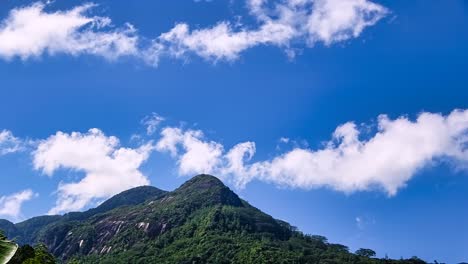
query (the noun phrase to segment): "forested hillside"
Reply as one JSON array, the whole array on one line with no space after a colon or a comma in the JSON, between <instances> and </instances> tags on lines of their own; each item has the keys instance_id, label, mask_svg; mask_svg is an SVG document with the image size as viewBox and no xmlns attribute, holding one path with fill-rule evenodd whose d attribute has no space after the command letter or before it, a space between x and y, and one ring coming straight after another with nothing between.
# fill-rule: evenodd
<instances>
[{"instance_id":1,"label":"forested hillside","mask_svg":"<svg viewBox=\"0 0 468 264\"><path fill-rule=\"evenodd\" d=\"M153 187L141 187L129 190L110 199L97 208L83 213L73 213L62 216L51 216L37 217L15 225L4 221L0 223L0 229L5 229L8 235L22 244L38 245L35 251L46 252L46 246L56 258L66 263L236 263L426 263L416 258L404 260L375 259L375 252L369 249L362 249L352 254L346 246L328 242L326 238L321 236L304 234L284 221L277 220L255 208L239 197L214 176L200 175L193 178L174 191L166 192ZM19 248L21 252L31 251L31 247Z\"/></svg>"}]
</instances>

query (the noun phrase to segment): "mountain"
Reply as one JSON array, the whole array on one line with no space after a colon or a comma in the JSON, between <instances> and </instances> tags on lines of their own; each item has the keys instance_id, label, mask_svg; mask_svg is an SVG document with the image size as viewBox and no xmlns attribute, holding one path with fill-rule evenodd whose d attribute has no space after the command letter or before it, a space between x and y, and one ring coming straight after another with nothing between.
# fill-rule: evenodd
<instances>
[{"instance_id":1,"label":"mountain","mask_svg":"<svg viewBox=\"0 0 468 264\"><path fill-rule=\"evenodd\" d=\"M89 210L85 212L75 212L69 213L64 216L67 220L81 220L86 219L95 215L109 211L119 207L137 205L142 203L149 199L152 199L163 196L167 192L151 186L141 186L128 190L116 195L104 202L96 208Z\"/></svg>"},{"instance_id":2,"label":"mountain","mask_svg":"<svg viewBox=\"0 0 468 264\"><path fill-rule=\"evenodd\" d=\"M6 220L0 220L0 230L3 230L8 237L13 238L20 244L34 244L38 242L38 235L44 228L51 224L84 220L98 214L107 212L116 208L126 206L138 205L151 198L156 198L164 195L167 192L151 186L141 186L123 192L112 197L97 207L84 212L73 212L60 216L56 215L52 216L43 216L35 217L17 224L16 225Z\"/></svg>"},{"instance_id":3,"label":"mountain","mask_svg":"<svg viewBox=\"0 0 468 264\"><path fill-rule=\"evenodd\" d=\"M96 208L82 213L72 213L61 216L37 217L15 225L5 221L1 222L0 229L4 228L9 237L15 237L19 243L37 244L42 242L60 260L67 263L425 263L417 258L406 260L373 259L373 250L362 250L352 255L346 246L330 243L323 237L303 234L287 223L273 218L241 199L218 179L209 175L198 175L170 193L151 187L140 187L126 191L113 197Z\"/></svg>"}]
</instances>

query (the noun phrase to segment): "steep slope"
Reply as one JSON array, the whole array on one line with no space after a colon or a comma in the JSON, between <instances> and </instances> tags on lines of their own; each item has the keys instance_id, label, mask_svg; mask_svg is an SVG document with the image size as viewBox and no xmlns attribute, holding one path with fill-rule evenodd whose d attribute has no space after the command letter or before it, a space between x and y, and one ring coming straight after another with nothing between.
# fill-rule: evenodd
<instances>
[{"instance_id":1,"label":"steep slope","mask_svg":"<svg viewBox=\"0 0 468 264\"><path fill-rule=\"evenodd\" d=\"M87 219L95 215L109 211L119 207L136 205L142 203L146 200L163 196L167 192L151 186L141 186L123 192L112 197L97 207L83 212L73 212L60 216L56 215L50 216L41 216L32 218L17 224L16 225L6 220L0 220L0 230L3 230L7 236L14 239L21 244L33 244L37 243L39 234L50 225L58 225L69 222Z\"/></svg>"},{"instance_id":2,"label":"steep slope","mask_svg":"<svg viewBox=\"0 0 468 264\"><path fill-rule=\"evenodd\" d=\"M16 231L15 233L7 233L8 237L15 238L16 241L21 244L31 244L35 243L35 239L37 236L37 234L41 229L50 224L58 221L63 218L60 216L38 216L40 217L35 217L15 225Z\"/></svg>"},{"instance_id":3,"label":"steep slope","mask_svg":"<svg viewBox=\"0 0 468 264\"><path fill-rule=\"evenodd\" d=\"M10 237L12 237L8 235L11 234L18 232L17 231L16 225L11 222L7 220L1 219L0 220L0 229L6 236Z\"/></svg>"},{"instance_id":4,"label":"steep slope","mask_svg":"<svg viewBox=\"0 0 468 264\"><path fill-rule=\"evenodd\" d=\"M324 237L304 235L286 222L277 220L257 209L241 199L218 179L209 175L200 175L193 178L174 191L147 199L137 199L140 203L131 205L104 207L110 209L76 218L66 216L37 230L34 242L44 243L54 255L65 262L76 263L259 263L424 263L417 259L403 261L381 260L351 254L345 246L328 243Z\"/></svg>"},{"instance_id":5,"label":"steep slope","mask_svg":"<svg viewBox=\"0 0 468 264\"><path fill-rule=\"evenodd\" d=\"M76 254L84 255L126 251L132 248L137 243L148 243L166 233L184 225L187 220L204 208L211 208L215 206L243 206L243 202L214 176L202 175L194 178L177 189L159 198L147 201L143 204L130 207L121 207L111 211L93 216L85 221L65 221L50 225L44 230L38 240L47 244L50 249L55 255L65 259ZM271 218L272 223L276 222Z\"/></svg>"},{"instance_id":6,"label":"steep slope","mask_svg":"<svg viewBox=\"0 0 468 264\"><path fill-rule=\"evenodd\" d=\"M101 213L107 212L119 207L137 205L142 203L149 199L155 198L163 196L167 192L152 186L141 186L134 188L130 189L114 196L104 202L97 207L84 212L74 212L64 215L64 218L68 220L81 220L86 219L95 215Z\"/></svg>"}]
</instances>

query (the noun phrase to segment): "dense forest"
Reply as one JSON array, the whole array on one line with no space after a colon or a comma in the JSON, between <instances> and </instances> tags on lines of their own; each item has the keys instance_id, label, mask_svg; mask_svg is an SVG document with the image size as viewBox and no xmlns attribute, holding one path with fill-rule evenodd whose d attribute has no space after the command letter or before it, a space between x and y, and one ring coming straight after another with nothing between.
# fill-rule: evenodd
<instances>
[{"instance_id":1,"label":"dense forest","mask_svg":"<svg viewBox=\"0 0 468 264\"><path fill-rule=\"evenodd\" d=\"M61 216L49 216L37 217L15 225L6 221L0 222L0 228L21 245L11 263L55 263L55 257L59 263L252 263L393 263L412 264L427 263L416 257L396 260L375 258L376 252L370 249L360 249L352 254L346 246L332 243L322 236L304 234L286 222L275 219L247 203L239 197L214 176L200 175L191 179L173 192L165 192L153 187L138 187L115 196L96 208L82 213L72 213Z\"/></svg>"}]
</instances>

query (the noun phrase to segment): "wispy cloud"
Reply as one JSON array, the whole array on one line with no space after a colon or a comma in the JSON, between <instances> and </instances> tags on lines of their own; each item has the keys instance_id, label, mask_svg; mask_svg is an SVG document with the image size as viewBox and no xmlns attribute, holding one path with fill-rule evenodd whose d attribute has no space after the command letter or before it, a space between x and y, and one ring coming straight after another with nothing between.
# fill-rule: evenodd
<instances>
[{"instance_id":1,"label":"wispy cloud","mask_svg":"<svg viewBox=\"0 0 468 264\"><path fill-rule=\"evenodd\" d=\"M21 210L23 203L30 200L36 196L38 196L32 190L28 189L20 192L5 196L1 196L0 199L0 216L5 216L10 217L14 219L17 219L21 214Z\"/></svg>"},{"instance_id":2,"label":"wispy cloud","mask_svg":"<svg viewBox=\"0 0 468 264\"><path fill-rule=\"evenodd\" d=\"M167 31L154 36L140 36L135 28L129 23L119 27L114 26L110 17L91 15L96 4L86 4L62 11L48 11L49 4L39 3L14 9L0 22L0 57L8 60L18 57L24 60L39 57L45 54L90 55L98 56L113 60L124 57L133 57L155 66L162 57L185 58L194 54L209 61L236 60L244 50L261 45L268 45L280 47L290 56L294 56L293 45L309 47L321 42L327 45L358 37L364 29L375 24L389 12L385 7L367 0L247 0L248 12L255 18L256 23L252 25L231 24L232 17L205 28L193 28L187 23L179 23Z\"/></svg>"},{"instance_id":3,"label":"wispy cloud","mask_svg":"<svg viewBox=\"0 0 468 264\"><path fill-rule=\"evenodd\" d=\"M165 119L165 118L156 113L152 113L152 114L145 117L141 122L141 124L145 126L147 135L153 135L157 130L159 126Z\"/></svg>"},{"instance_id":4,"label":"wispy cloud","mask_svg":"<svg viewBox=\"0 0 468 264\"><path fill-rule=\"evenodd\" d=\"M21 151L24 149L24 141L19 138L15 137L11 131L7 130L2 130L4 131L0 131L0 156L4 155Z\"/></svg>"}]
</instances>

